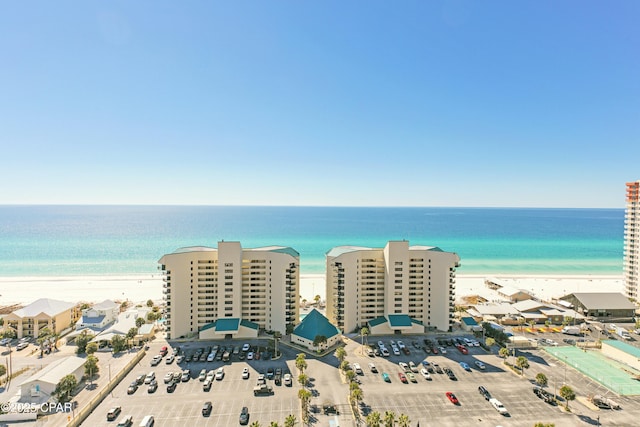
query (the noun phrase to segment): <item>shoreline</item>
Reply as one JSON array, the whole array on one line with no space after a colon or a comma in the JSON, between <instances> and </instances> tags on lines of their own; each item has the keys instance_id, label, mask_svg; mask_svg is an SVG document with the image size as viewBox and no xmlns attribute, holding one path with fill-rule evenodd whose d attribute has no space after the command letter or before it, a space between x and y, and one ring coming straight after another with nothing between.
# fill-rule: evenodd
<instances>
[{"instance_id":1,"label":"shoreline","mask_svg":"<svg viewBox=\"0 0 640 427\"><path fill-rule=\"evenodd\" d=\"M162 301L162 274L58 276L0 276L0 307L15 304L28 304L39 298L49 298L73 302L86 302L97 303L107 299L123 301L144 302L148 300ZM507 286L532 292L539 299L550 300L572 292L624 292L624 275L586 274L582 275L570 274L472 274L456 276L456 297L459 301L463 296L480 295L490 300L499 299L498 294L487 287L484 282L486 278L494 278ZM326 300L325 281L325 274L300 274L300 298L311 302L317 294L322 300Z\"/></svg>"}]
</instances>

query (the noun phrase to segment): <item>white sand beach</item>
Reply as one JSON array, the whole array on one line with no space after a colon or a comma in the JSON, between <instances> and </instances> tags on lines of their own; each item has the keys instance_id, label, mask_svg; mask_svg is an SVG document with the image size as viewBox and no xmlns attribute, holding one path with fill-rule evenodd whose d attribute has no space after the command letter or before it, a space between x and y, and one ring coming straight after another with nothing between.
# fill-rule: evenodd
<instances>
[{"instance_id":1,"label":"white sand beach","mask_svg":"<svg viewBox=\"0 0 640 427\"><path fill-rule=\"evenodd\" d=\"M0 306L15 304L26 304L43 297L73 302L99 302L106 299L144 302L150 299L160 302L162 298L162 277L157 275L40 277L0 277ZM498 279L502 284L532 293L539 299L550 300L571 292L624 292L624 281L622 275L603 276L597 275L569 276L557 275L519 276L494 274L496 275L458 275L456 279L456 296L479 295L491 300L499 298L496 292L489 289L485 284L485 279L490 277ZM324 274L303 274L301 278L300 297L310 302L319 294L322 300L326 300L325 279Z\"/></svg>"}]
</instances>

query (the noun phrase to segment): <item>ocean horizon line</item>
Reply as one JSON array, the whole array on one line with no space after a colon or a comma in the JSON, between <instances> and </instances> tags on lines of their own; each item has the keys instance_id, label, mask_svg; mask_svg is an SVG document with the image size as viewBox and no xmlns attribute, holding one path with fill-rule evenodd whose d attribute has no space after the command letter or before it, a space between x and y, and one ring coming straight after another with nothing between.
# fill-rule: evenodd
<instances>
[{"instance_id":1,"label":"ocean horizon line","mask_svg":"<svg viewBox=\"0 0 640 427\"><path fill-rule=\"evenodd\" d=\"M215 204L153 203L139 204L141 203L0 203L0 207L185 207L248 208L324 208L335 209L346 208L351 209L355 208L372 209L518 209L535 210L535 209L546 210L625 210L625 206L615 207L593 207L585 206L581 207L561 206L465 206L429 205L294 205L284 204L280 205L276 204L269 205L251 204Z\"/></svg>"}]
</instances>

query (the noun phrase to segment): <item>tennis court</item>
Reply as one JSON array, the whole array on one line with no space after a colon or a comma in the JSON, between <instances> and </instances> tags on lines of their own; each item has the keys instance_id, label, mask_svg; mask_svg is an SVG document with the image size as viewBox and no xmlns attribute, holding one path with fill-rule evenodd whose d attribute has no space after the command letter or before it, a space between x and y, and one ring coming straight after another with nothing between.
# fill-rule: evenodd
<instances>
[{"instance_id":1,"label":"tennis court","mask_svg":"<svg viewBox=\"0 0 640 427\"><path fill-rule=\"evenodd\" d=\"M614 392L620 395L640 395L640 381L632 379L635 376L640 376L640 372L634 370L626 365L606 357L598 350L584 350L580 348L571 346L563 346L561 347L544 347L545 351L553 356L560 361L572 367Z\"/></svg>"}]
</instances>

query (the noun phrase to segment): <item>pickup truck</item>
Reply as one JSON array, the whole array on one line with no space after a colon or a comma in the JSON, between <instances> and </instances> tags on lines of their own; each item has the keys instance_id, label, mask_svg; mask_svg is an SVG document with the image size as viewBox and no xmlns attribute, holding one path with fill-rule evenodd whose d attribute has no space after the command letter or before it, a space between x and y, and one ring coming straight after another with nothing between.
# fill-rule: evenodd
<instances>
[{"instance_id":1,"label":"pickup truck","mask_svg":"<svg viewBox=\"0 0 640 427\"><path fill-rule=\"evenodd\" d=\"M271 386L264 384L260 384L262 385L258 385L253 388L253 392L254 396L263 395L269 395L273 394L273 389Z\"/></svg>"}]
</instances>

